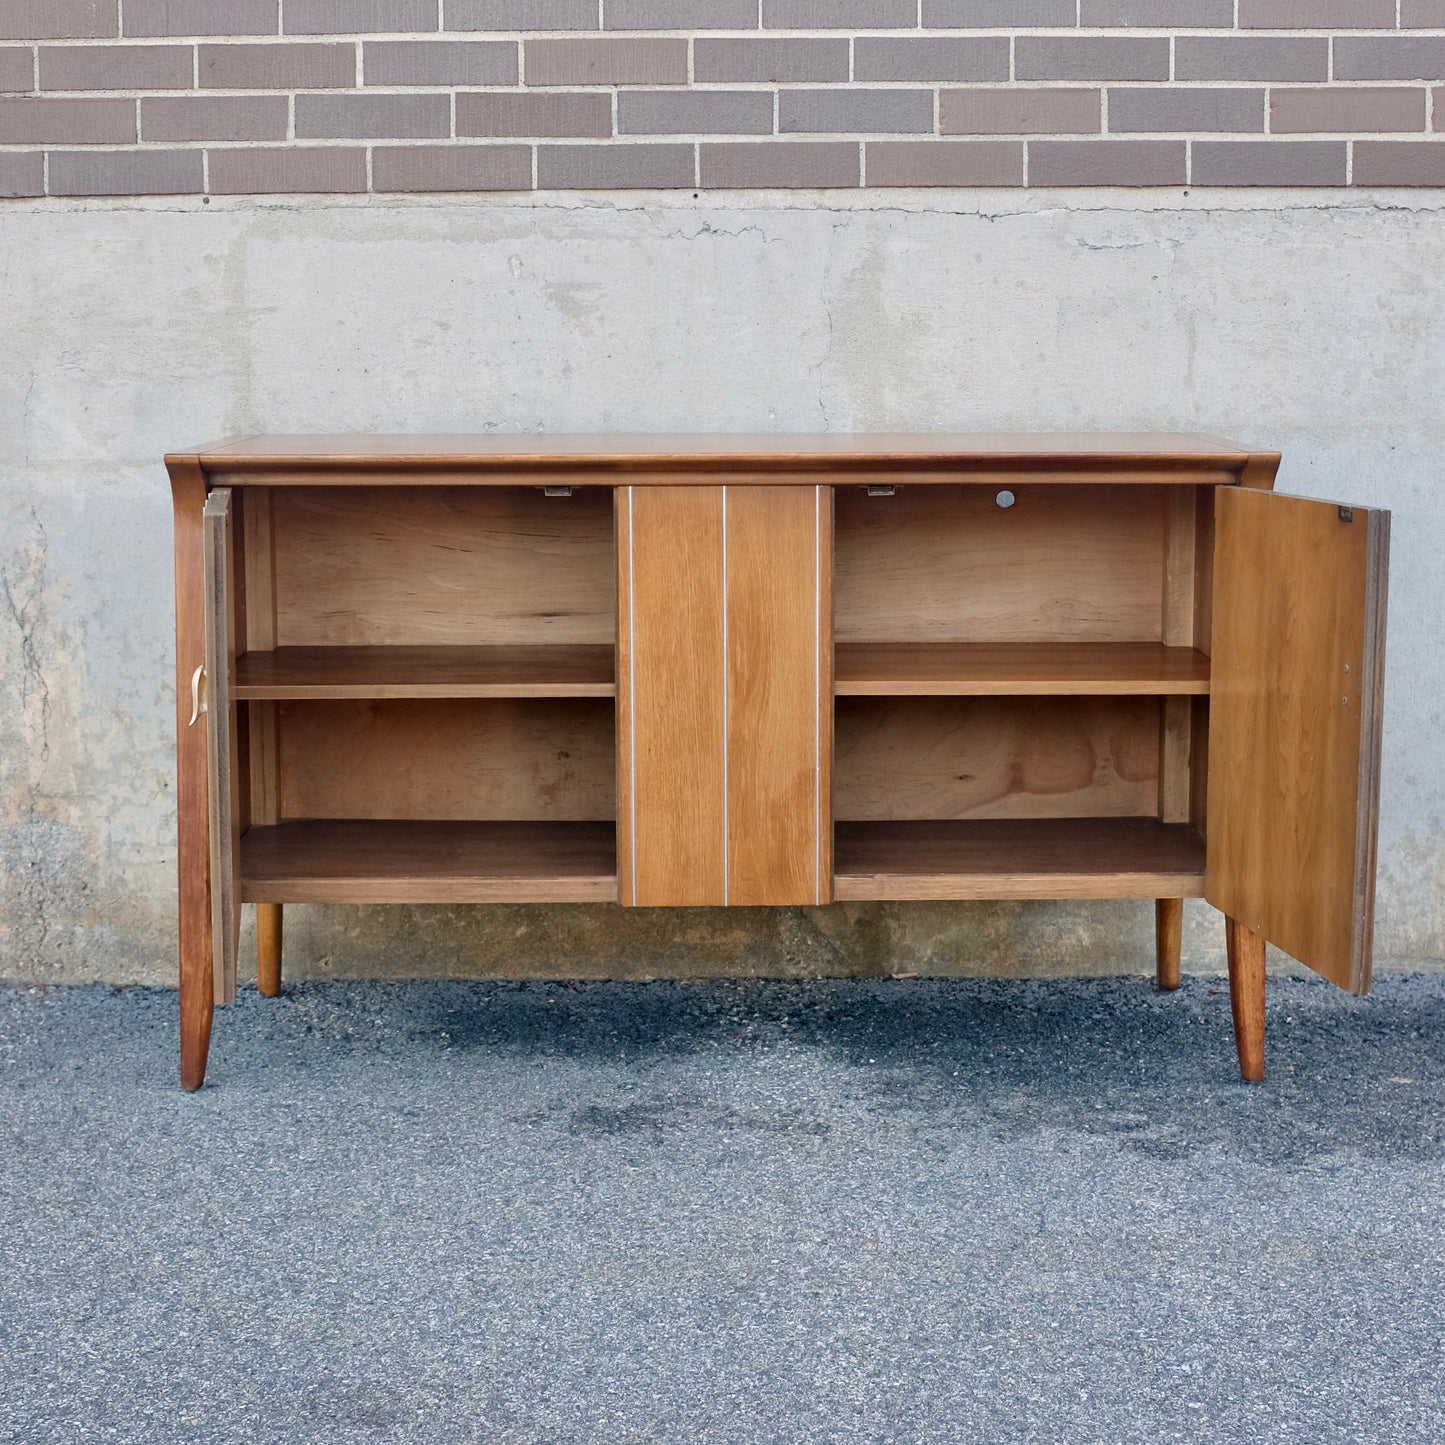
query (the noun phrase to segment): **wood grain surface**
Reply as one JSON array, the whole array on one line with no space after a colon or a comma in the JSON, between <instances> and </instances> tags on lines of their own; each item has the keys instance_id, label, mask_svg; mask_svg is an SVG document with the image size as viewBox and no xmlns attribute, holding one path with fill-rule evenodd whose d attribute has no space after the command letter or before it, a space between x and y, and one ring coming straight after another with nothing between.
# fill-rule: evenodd
<instances>
[{"instance_id":1,"label":"wood grain surface","mask_svg":"<svg viewBox=\"0 0 1445 1445\"><path fill-rule=\"evenodd\" d=\"M168 457L173 504L174 530L177 793L178 928L179 996L182 1087L194 1091L204 1082L214 1005L213 929L211 908L207 738L203 724L191 725L192 677L205 661L204 507L206 494L205 476L196 458Z\"/></svg>"},{"instance_id":2,"label":"wood grain surface","mask_svg":"<svg viewBox=\"0 0 1445 1445\"><path fill-rule=\"evenodd\" d=\"M727 761L727 903L749 906L815 904L827 901L831 888L824 835L830 833L822 759L832 748L832 685L823 665L825 652L824 575L829 565L830 526L825 529L823 487L725 488L725 541Z\"/></svg>"},{"instance_id":3,"label":"wood grain surface","mask_svg":"<svg viewBox=\"0 0 1445 1445\"><path fill-rule=\"evenodd\" d=\"M208 469L225 462L270 463L324 467L345 464L448 461L466 467L560 461L629 468L655 461L667 465L744 467L750 463L814 462L830 470L860 460L908 461L917 458L1012 460L1065 459L1181 464L1244 464L1253 457L1275 456L1205 436L1169 433L761 433L680 433L288 434L243 437L210 444L199 454Z\"/></svg>"},{"instance_id":4,"label":"wood grain surface","mask_svg":"<svg viewBox=\"0 0 1445 1445\"><path fill-rule=\"evenodd\" d=\"M237 746L238 716L232 689L236 648L233 536L231 526L231 491L221 488L208 494L203 508L207 711L204 716L207 745L207 783L215 1003L231 1003L236 995L240 902L237 885L238 847L242 824L240 795L241 761Z\"/></svg>"},{"instance_id":5,"label":"wood grain surface","mask_svg":"<svg viewBox=\"0 0 1445 1445\"><path fill-rule=\"evenodd\" d=\"M617 898L614 833L611 823L491 821L352 821L324 820L250 829L242 841L242 894L247 901L282 903L486 903L615 902Z\"/></svg>"},{"instance_id":6,"label":"wood grain surface","mask_svg":"<svg viewBox=\"0 0 1445 1445\"><path fill-rule=\"evenodd\" d=\"M238 658L235 694L239 699L373 699L507 697L609 697L615 695L614 649L611 645L543 644L524 646L367 647L285 648L245 653Z\"/></svg>"},{"instance_id":7,"label":"wood grain surface","mask_svg":"<svg viewBox=\"0 0 1445 1445\"><path fill-rule=\"evenodd\" d=\"M486 819L611 821L615 815L615 731L612 705L601 699L438 699L419 700L288 702L279 705L280 819Z\"/></svg>"},{"instance_id":8,"label":"wood grain surface","mask_svg":"<svg viewBox=\"0 0 1445 1445\"><path fill-rule=\"evenodd\" d=\"M352 646L612 644L616 625L611 495L602 488L583 489L566 498L546 498L539 488L285 488L272 499L278 646Z\"/></svg>"},{"instance_id":9,"label":"wood grain surface","mask_svg":"<svg viewBox=\"0 0 1445 1445\"><path fill-rule=\"evenodd\" d=\"M848 642L836 644L835 691L838 696L957 695L961 696L1082 695L1173 695L1208 694L1209 658L1188 646L1167 647L1157 643L1030 643L1002 644L981 642L881 643Z\"/></svg>"},{"instance_id":10,"label":"wood grain surface","mask_svg":"<svg viewBox=\"0 0 1445 1445\"><path fill-rule=\"evenodd\" d=\"M618 492L619 592L618 727L623 754L619 780L619 867L622 901L632 906L725 904L727 887L723 488L628 487Z\"/></svg>"},{"instance_id":11,"label":"wood grain surface","mask_svg":"<svg viewBox=\"0 0 1445 1445\"><path fill-rule=\"evenodd\" d=\"M836 710L833 803L838 820L877 821L916 819L1153 816L1158 809L1159 700L1145 697L916 698L839 698Z\"/></svg>"},{"instance_id":12,"label":"wood grain surface","mask_svg":"<svg viewBox=\"0 0 1445 1445\"><path fill-rule=\"evenodd\" d=\"M838 823L835 841L835 897L840 901L957 899L961 900L1150 898L1199 896L1203 889L1204 849L1202 840L1186 825L1165 825L1152 818L1084 818L1013 821L917 821L886 823Z\"/></svg>"},{"instance_id":13,"label":"wood grain surface","mask_svg":"<svg viewBox=\"0 0 1445 1445\"><path fill-rule=\"evenodd\" d=\"M1018 483L1011 507L999 507L995 489L975 486L904 488L889 497L872 497L857 489L841 489L836 496L834 599L835 640L839 644L888 642L1047 643L1161 642L1164 580L1164 517L1166 493L1175 489L1142 486L1127 494L1126 506L1117 491L1101 487L1034 488Z\"/></svg>"},{"instance_id":14,"label":"wood grain surface","mask_svg":"<svg viewBox=\"0 0 1445 1445\"><path fill-rule=\"evenodd\" d=\"M1217 502L1206 897L1221 911L1341 986L1362 993L1370 984L1389 513L1246 489L1221 489Z\"/></svg>"}]
</instances>

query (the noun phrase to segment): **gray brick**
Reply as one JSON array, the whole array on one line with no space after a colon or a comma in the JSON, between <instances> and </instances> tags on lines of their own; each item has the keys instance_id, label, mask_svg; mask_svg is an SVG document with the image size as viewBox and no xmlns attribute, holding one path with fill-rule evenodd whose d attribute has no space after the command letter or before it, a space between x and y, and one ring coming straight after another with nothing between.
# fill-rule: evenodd
<instances>
[{"instance_id":1,"label":"gray brick","mask_svg":"<svg viewBox=\"0 0 1445 1445\"><path fill-rule=\"evenodd\" d=\"M1445 0L1402 0L1400 23L1404 28L1445 28Z\"/></svg>"},{"instance_id":2,"label":"gray brick","mask_svg":"<svg viewBox=\"0 0 1445 1445\"><path fill-rule=\"evenodd\" d=\"M860 37L854 43L854 78L861 81L951 80L956 81L1008 80L1010 65L1010 44L1007 36L973 38Z\"/></svg>"},{"instance_id":3,"label":"gray brick","mask_svg":"<svg viewBox=\"0 0 1445 1445\"><path fill-rule=\"evenodd\" d=\"M601 93L546 94L463 94L456 97L456 126L459 137L608 137L612 131L612 103L609 95Z\"/></svg>"},{"instance_id":4,"label":"gray brick","mask_svg":"<svg viewBox=\"0 0 1445 1445\"><path fill-rule=\"evenodd\" d=\"M44 191L44 161L42 153L0 152L0 197L7 198L41 196Z\"/></svg>"},{"instance_id":5,"label":"gray brick","mask_svg":"<svg viewBox=\"0 0 1445 1445\"><path fill-rule=\"evenodd\" d=\"M1228 141L1196 140L1192 149L1192 182L1198 185L1343 185L1346 177L1347 147L1344 141Z\"/></svg>"},{"instance_id":6,"label":"gray brick","mask_svg":"<svg viewBox=\"0 0 1445 1445\"><path fill-rule=\"evenodd\" d=\"M1023 184L1023 143L1019 141L868 141L865 147L865 183L870 186L1018 186Z\"/></svg>"},{"instance_id":7,"label":"gray brick","mask_svg":"<svg viewBox=\"0 0 1445 1445\"><path fill-rule=\"evenodd\" d=\"M1029 182L1030 186L1076 186L1099 185L1137 186L1184 185L1186 177L1186 142L1169 140L1097 140L1030 141L1028 147Z\"/></svg>"},{"instance_id":8,"label":"gray brick","mask_svg":"<svg viewBox=\"0 0 1445 1445\"><path fill-rule=\"evenodd\" d=\"M1369 133L1391 131L1421 131L1425 128L1426 94L1423 89L1405 89L1328 87L1324 88L1277 88L1270 92L1271 131L1278 134L1299 133Z\"/></svg>"},{"instance_id":9,"label":"gray brick","mask_svg":"<svg viewBox=\"0 0 1445 1445\"><path fill-rule=\"evenodd\" d=\"M596 30L598 26L598 6L595 0L447 0L445 18L448 31Z\"/></svg>"},{"instance_id":10,"label":"gray brick","mask_svg":"<svg viewBox=\"0 0 1445 1445\"><path fill-rule=\"evenodd\" d=\"M1241 29L1394 29L1396 23L1395 0L1239 0L1238 23Z\"/></svg>"},{"instance_id":11,"label":"gray brick","mask_svg":"<svg viewBox=\"0 0 1445 1445\"><path fill-rule=\"evenodd\" d=\"M438 138L449 136L451 128L451 102L449 96L441 94L353 94L349 95L297 95L295 102L295 134L298 139L375 139Z\"/></svg>"},{"instance_id":12,"label":"gray brick","mask_svg":"<svg viewBox=\"0 0 1445 1445\"><path fill-rule=\"evenodd\" d=\"M692 145L670 143L614 144L604 145L540 145L537 150L537 183L539 188L615 189L620 188L691 188L694 183L694 158Z\"/></svg>"},{"instance_id":13,"label":"gray brick","mask_svg":"<svg viewBox=\"0 0 1445 1445\"><path fill-rule=\"evenodd\" d=\"M433 41L366 41L363 47L364 78L367 85L405 86L416 85L439 86L514 85L519 77L518 47L514 41L437 40Z\"/></svg>"},{"instance_id":14,"label":"gray brick","mask_svg":"<svg viewBox=\"0 0 1445 1445\"><path fill-rule=\"evenodd\" d=\"M697 38L694 43L694 78L699 82L747 82L846 81L849 77L849 41L844 38L780 38Z\"/></svg>"},{"instance_id":15,"label":"gray brick","mask_svg":"<svg viewBox=\"0 0 1445 1445\"><path fill-rule=\"evenodd\" d=\"M439 23L439 0L285 0L283 11L284 32L290 34L402 33L437 31Z\"/></svg>"},{"instance_id":16,"label":"gray brick","mask_svg":"<svg viewBox=\"0 0 1445 1445\"><path fill-rule=\"evenodd\" d=\"M1359 141L1354 146L1353 181L1355 185L1418 186L1445 187L1445 141L1395 142Z\"/></svg>"},{"instance_id":17,"label":"gray brick","mask_svg":"<svg viewBox=\"0 0 1445 1445\"><path fill-rule=\"evenodd\" d=\"M118 35L117 0L0 0L0 40L38 40L80 38L112 38Z\"/></svg>"},{"instance_id":18,"label":"gray brick","mask_svg":"<svg viewBox=\"0 0 1445 1445\"><path fill-rule=\"evenodd\" d=\"M123 0L123 32L130 37L177 36L229 36L276 35L279 28L279 0L210 0Z\"/></svg>"},{"instance_id":19,"label":"gray brick","mask_svg":"<svg viewBox=\"0 0 1445 1445\"><path fill-rule=\"evenodd\" d=\"M701 185L710 188L855 188L860 185L860 147L854 142L807 142L705 142L699 147Z\"/></svg>"},{"instance_id":20,"label":"gray brick","mask_svg":"<svg viewBox=\"0 0 1445 1445\"><path fill-rule=\"evenodd\" d=\"M1015 42L1015 76L1021 80L1167 80L1170 73L1170 41L1164 37L1053 37L1019 36Z\"/></svg>"},{"instance_id":21,"label":"gray brick","mask_svg":"<svg viewBox=\"0 0 1445 1445\"><path fill-rule=\"evenodd\" d=\"M1111 132L1263 132L1265 128L1266 92L1262 89L1153 87L1147 88L1111 88L1108 93L1109 128Z\"/></svg>"},{"instance_id":22,"label":"gray brick","mask_svg":"<svg viewBox=\"0 0 1445 1445\"><path fill-rule=\"evenodd\" d=\"M348 89L355 84L355 51L353 45L320 43L272 43L266 44L200 45L199 50L199 75L201 88L240 89Z\"/></svg>"},{"instance_id":23,"label":"gray brick","mask_svg":"<svg viewBox=\"0 0 1445 1445\"><path fill-rule=\"evenodd\" d=\"M208 152L210 191L215 194L336 193L365 192L367 184L365 148L295 147L282 146L252 149L225 149Z\"/></svg>"},{"instance_id":24,"label":"gray brick","mask_svg":"<svg viewBox=\"0 0 1445 1445\"><path fill-rule=\"evenodd\" d=\"M618 132L628 134L771 134L773 129L774 94L766 91L623 91L618 95Z\"/></svg>"},{"instance_id":25,"label":"gray brick","mask_svg":"<svg viewBox=\"0 0 1445 1445\"><path fill-rule=\"evenodd\" d=\"M1341 80L1445 80L1445 37L1418 37L1338 37L1334 43L1334 78Z\"/></svg>"},{"instance_id":26,"label":"gray brick","mask_svg":"<svg viewBox=\"0 0 1445 1445\"><path fill-rule=\"evenodd\" d=\"M1133 28L1217 28L1232 29L1234 25L1234 0L1081 0L1080 22L1082 26Z\"/></svg>"},{"instance_id":27,"label":"gray brick","mask_svg":"<svg viewBox=\"0 0 1445 1445\"><path fill-rule=\"evenodd\" d=\"M124 144L136 141L135 101L127 99L91 99L26 99L0 99L0 144Z\"/></svg>"},{"instance_id":28,"label":"gray brick","mask_svg":"<svg viewBox=\"0 0 1445 1445\"><path fill-rule=\"evenodd\" d=\"M118 46L87 46L41 47L39 53L39 75L41 90L191 89L193 84L194 55L190 46Z\"/></svg>"},{"instance_id":29,"label":"gray brick","mask_svg":"<svg viewBox=\"0 0 1445 1445\"><path fill-rule=\"evenodd\" d=\"M431 192L497 190L530 190L532 185L531 147L512 145L481 146L451 145L447 146L378 146L372 152L373 189L379 192Z\"/></svg>"},{"instance_id":30,"label":"gray brick","mask_svg":"<svg viewBox=\"0 0 1445 1445\"><path fill-rule=\"evenodd\" d=\"M1099 90L1001 88L969 90L945 90L940 93L940 131L946 134L996 134L1007 135L1095 133L1101 131L1102 94Z\"/></svg>"},{"instance_id":31,"label":"gray brick","mask_svg":"<svg viewBox=\"0 0 1445 1445\"><path fill-rule=\"evenodd\" d=\"M1329 75L1329 41L1324 38L1262 37L1180 37L1175 40L1175 79L1180 80L1272 81L1325 81Z\"/></svg>"},{"instance_id":32,"label":"gray brick","mask_svg":"<svg viewBox=\"0 0 1445 1445\"><path fill-rule=\"evenodd\" d=\"M34 55L30 48L0 48L0 92L27 92L33 90L34 74Z\"/></svg>"},{"instance_id":33,"label":"gray brick","mask_svg":"<svg viewBox=\"0 0 1445 1445\"><path fill-rule=\"evenodd\" d=\"M925 133L933 130L933 92L925 90L839 88L816 90L782 90L778 100L778 126L780 133Z\"/></svg>"},{"instance_id":34,"label":"gray brick","mask_svg":"<svg viewBox=\"0 0 1445 1445\"><path fill-rule=\"evenodd\" d=\"M916 0L762 0L762 24L768 29L839 29L860 30L917 28Z\"/></svg>"},{"instance_id":35,"label":"gray brick","mask_svg":"<svg viewBox=\"0 0 1445 1445\"><path fill-rule=\"evenodd\" d=\"M53 195L84 196L106 196L198 194L203 190L204 174L202 152L198 150L143 150L129 151L51 152L49 158L49 192Z\"/></svg>"},{"instance_id":36,"label":"gray brick","mask_svg":"<svg viewBox=\"0 0 1445 1445\"><path fill-rule=\"evenodd\" d=\"M927 28L1074 28L1076 24L1075 0L922 0L922 24Z\"/></svg>"},{"instance_id":37,"label":"gray brick","mask_svg":"<svg viewBox=\"0 0 1445 1445\"><path fill-rule=\"evenodd\" d=\"M213 96L145 97L141 100L141 138L148 142L207 141L279 141L287 138L289 123L289 103L285 95L265 96Z\"/></svg>"},{"instance_id":38,"label":"gray brick","mask_svg":"<svg viewBox=\"0 0 1445 1445\"><path fill-rule=\"evenodd\" d=\"M607 0L604 10L604 27L608 30L727 30L756 28L758 20L757 0Z\"/></svg>"},{"instance_id":39,"label":"gray brick","mask_svg":"<svg viewBox=\"0 0 1445 1445\"><path fill-rule=\"evenodd\" d=\"M524 42L524 77L528 85L621 84L684 84L687 79L687 41L681 39L581 38L577 39L529 39Z\"/></svg>"}]
</instances>

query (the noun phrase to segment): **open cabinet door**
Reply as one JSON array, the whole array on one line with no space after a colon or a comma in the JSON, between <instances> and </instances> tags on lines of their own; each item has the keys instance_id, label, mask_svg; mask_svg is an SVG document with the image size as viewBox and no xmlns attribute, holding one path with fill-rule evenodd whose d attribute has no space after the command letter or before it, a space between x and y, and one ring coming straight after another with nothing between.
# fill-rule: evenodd
<instances>
[{"instance_id":1,"label":"open cabinet door","mask_svg":"<svg viewBox=\"0 0 1445 1445\"><path fill-rule=\"evenodd\" d=\"M1205 896L1214 906L1343 988L1359 993L1370 987L1389 521L1387 512L1222 485L1217 489Z\"/></svg>"},{"instance_id":2,"label":"open cabinet door","mask_svg":"<svg viewBox=\"0 0 1445 1445\"><path fill-rule=\"evenodd\" d=\"M233 624L231 525L231 490L219 488L208 493L203 510L203 546L205 605L205 673L208 691L206 708L212 933L216 1004L235 1001L240 899L238 876L240 814L236 760L236 709L231 686L235 662L235 630Z\"/></svg>"}]
</instances>

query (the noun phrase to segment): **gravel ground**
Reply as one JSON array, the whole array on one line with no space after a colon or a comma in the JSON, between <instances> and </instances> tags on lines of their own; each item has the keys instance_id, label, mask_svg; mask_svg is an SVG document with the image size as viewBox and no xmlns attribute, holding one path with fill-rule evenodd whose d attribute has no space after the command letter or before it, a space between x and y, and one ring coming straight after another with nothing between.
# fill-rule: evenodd
<instances>
[{"instance_id":1,"label":"gravel ground","mask_svg":"<svg viewBox=\"0 0 1445 1445\"><path fill-rule=\"evenodd\" d=\"M314 984L219 1011L208 1087L188 1097L176 1085L175 995L156 990L0 989L0 1440L22 1442L544 1442L1439 1441L1445 1438L1445 977L1388 978L1363 1002L1308 980L1271 981L1269 1081L1255 1089L1238 1083L1223 984L1199 977L1165 997L1141 980L518 985L484 983Z\"/></svg>"}]
</instances>

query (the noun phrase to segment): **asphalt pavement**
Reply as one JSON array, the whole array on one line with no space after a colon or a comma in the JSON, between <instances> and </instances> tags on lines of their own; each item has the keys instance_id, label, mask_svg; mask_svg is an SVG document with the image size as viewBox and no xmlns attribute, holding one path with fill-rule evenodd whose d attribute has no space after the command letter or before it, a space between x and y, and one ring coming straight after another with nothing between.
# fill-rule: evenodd
<instances>
[{"instance_id":1,"label":"asphalt pavement","mask_svg":"<svg viewBox=\"0 0 1445 1445\"><path fill-rule=\"evenodd\" d=\"M188 1096L177 1087L175 995L162 990L0 989L0 1440L20 1442L681 1442L1401 1442L1445 1439L1445 976L1388 977L1363 1001L1311 980L1270 980L1268 1081L1238 1082L1223 981L1192 977L1172 996L1141 979L677 984L317 983L219 1010L207 1088Z\"/></svg>"}]
</instances>

